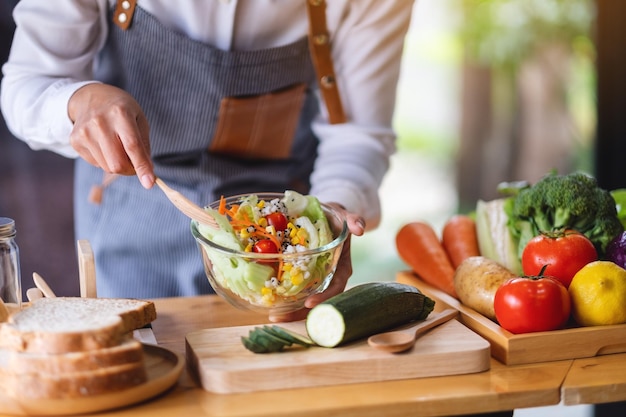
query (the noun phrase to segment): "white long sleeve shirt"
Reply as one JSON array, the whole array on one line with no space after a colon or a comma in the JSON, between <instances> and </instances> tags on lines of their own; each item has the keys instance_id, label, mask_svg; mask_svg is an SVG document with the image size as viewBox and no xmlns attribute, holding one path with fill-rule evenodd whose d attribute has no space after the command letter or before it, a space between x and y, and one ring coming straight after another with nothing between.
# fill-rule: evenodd
<instances>
[{"instance_id":1,"label":"white long sleeve shirt","mask_svg":"<svg viewBox=\"0 0 626 417\"><path fill-rule=\"evenodd\" d=\"M370 228L377 226L381 216L378 189L389 165L389 158L395 150L395 135L391 127L402 50L414 0L327 0L327 27L331 35L332 55L342 101L349 123L333 125L328 123L323 102L321 114L312 127L320 140L317 160L311 179L311 193L323 201L339 202L348 209L364 216ZM73 126L68 116L68 102L73 93L86 83L93 82L93 70L98 52L105 42L108 30L108 12L116 0L21 0L13 11L17 27L9 59L2 69L1 104L3 115L10 130L33 149L47 149L71 158L78 156L68 140ZM308 30L305 0L138 0L138 5L169 27L191 38L224 50L254 50L284 45L306 37Z\"/></svg>"}]
</instances>

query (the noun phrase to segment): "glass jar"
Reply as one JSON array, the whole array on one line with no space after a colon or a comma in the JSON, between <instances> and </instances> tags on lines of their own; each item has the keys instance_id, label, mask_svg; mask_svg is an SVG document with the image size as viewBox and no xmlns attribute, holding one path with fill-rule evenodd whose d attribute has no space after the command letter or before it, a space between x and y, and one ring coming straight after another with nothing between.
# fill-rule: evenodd
<instances>
[{"instance_id":1,"label":"glass jar","mask_svg":"<svg viewBox=\"0 0 626 417\"><path fill-rule=\"evenodd\" d=\"M19 249L15 240L16 232L14 220L4 217L0 217L0 297L10 310L14 308L20 309L22 302L21 282L19 256Z\"/></svg>"}]
</instances>

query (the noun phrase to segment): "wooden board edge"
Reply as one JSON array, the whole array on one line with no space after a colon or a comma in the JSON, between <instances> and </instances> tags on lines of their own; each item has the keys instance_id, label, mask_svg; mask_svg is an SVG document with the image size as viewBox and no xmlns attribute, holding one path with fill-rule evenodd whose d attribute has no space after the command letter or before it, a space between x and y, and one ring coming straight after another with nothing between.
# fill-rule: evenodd
<instances>
[{"instance_id":1,"label":"wooden board edge","mask_svg":"<svg viewBox=\"0 0 626 417\"><path fill-rule=\"evenodd\" d=\"M429 354L424 362L428 364L448 355L459 358L447 373L440 368L432 368L421 362L399 368L394 373L380 374L373 372L363 372L371 358L365 358L361 360L342 364L340 374L334 362L315 362L295 368L286 366L270 370L272 378L267 378L268 369L262 366L227 370L219 368L207 368L206 363L194 349L198 339L206 337L208 331L219 332L223 330L219 328L189 333L186 337L186 358L190 373L195 377L205 391L217 394L233 394L277 390L294 389L403 380L420 378L470 374L488 371L491 365L490 343L456 320L443 324L432 332L451 326L460 332L467 332L467 337L462 333L463 341L473 337L472 346L461 351L451 351ZM231 329L248 328L253 326L236 326ZM266 380L264 386L259 386L258 380ZM328 350L327 348L317 347L312 349ZM390 363L393 355L389 353ZM303 379L301 375L308 375Z\"/></svg>"},{"instance_id":2,"label":"wooden board edge","mask_svg":"<svg viewBox=\"0 0 626 417\"><path fill-rule=\"evenodd\" d=\"M620 335L626 333L626 324L609 326L582 327L574 329L569 329L515 335L502 328L496 323L474 310L464 305L458 300L422 281L412 271L400 271L395 278L397 282L413 285L435 300L459 311L459 320L464 324L491 343L492 357L507 365L517 365L561 360L580 359L606 354L626 352L626 343ZM569 346L563 350L561 346ZM549 349L552 345L556 349Z\"/></svg>"},{"instance_id":3,"label":"wooden board edge","mask_svg":"<svg viewBox=\"0 0 626 417\"><path fill-rule=\"evenodd\" d=\"M198 369L201 385L204 390L216 394L236 394L268 391L323 387L327 386L350 385L379 382L387 382L434 377L442 377L456 375L464 375L485 372L490 369L490 352L488 344L486 346L472 351L464 351L462 363L452 371L448 372L434 371L426 371L419 373L379 377L372 373L370 377L364 377L362 373L360 378L350 378L350 370L342 370L343 376L338 379L331 363L324 367L319 364L312 364L302 367L297 370L298 375L307 374L316 374L315 378L308 378L286 377L279 372L274 372L271 379L267 379L267 383L261 387L255 381L262 377L267 377L267 370L261 369L248 370L237 372L224 372L220 370L206 370L202 368ZM361 366L360 362L355 362L354 366Z\"/></svg>"},{"instance_id":4,"label":"wooden board edge","mask_svg":"<svg viewBox=\"0 0 626 417\"><path fill-rule=\"evenodd\" d=\"M396 277L396 281L405 284L414 286L428 296L434 299L437 304L444 304L448 308L452 308L459 311L459 321L488 341L491 345L491 356L508 365L509 339L511 334L489 319L470 308L464 305L458 300L442 291L439 290L419 279L415 274L410 271L400 271Z\"/></svg>"}]
</instances>

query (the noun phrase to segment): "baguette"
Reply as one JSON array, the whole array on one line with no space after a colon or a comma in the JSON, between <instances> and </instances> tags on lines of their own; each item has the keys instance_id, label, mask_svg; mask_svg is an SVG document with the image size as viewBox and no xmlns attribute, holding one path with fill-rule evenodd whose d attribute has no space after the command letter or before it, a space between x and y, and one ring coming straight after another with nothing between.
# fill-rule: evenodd
<instances>
[{"instance_id":1,"label":"baguette","mask_svg":"<svg viewBox=\"0 0 626 417\"><path fill-rule=\"evenodd\" d=\"M157 318L154 302L131 299L58 297L56 298L44 298L34 301L31 306L10 316L8 322L0 323L0 348L22 352L56 354L87 351L116 346L122 343L131 331L145 326Z\"/></svg>"}]
</instances>

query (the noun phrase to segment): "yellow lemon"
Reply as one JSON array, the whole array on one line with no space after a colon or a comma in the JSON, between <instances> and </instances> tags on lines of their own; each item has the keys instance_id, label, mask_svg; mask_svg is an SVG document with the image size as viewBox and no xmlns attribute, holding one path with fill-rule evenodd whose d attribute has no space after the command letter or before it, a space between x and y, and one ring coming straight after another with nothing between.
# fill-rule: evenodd
<instances>
[{"instance_id":1,"label":"yellow lemon","mask_svg":"<svg viewBox=\"0 0 626 417\"><path fill-rule=\"evenodd\" d=\"M626 270L610 261L595 261L586 265L575 275L570 284L569 288L572 304L572 314L577 323L583 326L608 325L626 323Z\"/></svg>"}]
</instances>

